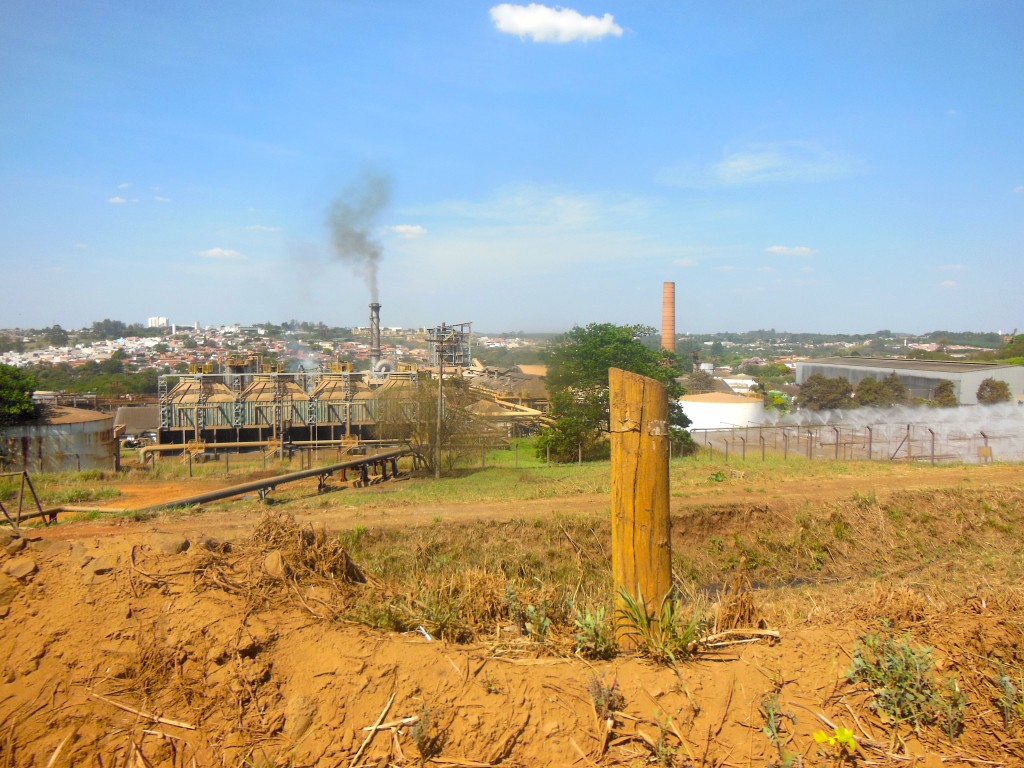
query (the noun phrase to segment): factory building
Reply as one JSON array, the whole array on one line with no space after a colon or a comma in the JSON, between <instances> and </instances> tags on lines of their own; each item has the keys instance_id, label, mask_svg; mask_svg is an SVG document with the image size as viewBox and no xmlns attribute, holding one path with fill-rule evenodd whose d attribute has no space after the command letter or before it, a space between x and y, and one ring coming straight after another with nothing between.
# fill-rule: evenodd
<instances>
[{"instance_id":1,"label":"factory building","mask_svg":"<svg viewBox=\"0 0 1024 768\"><path fill-rule=\"evenodd\" d=\"M931 399L940 380L952 381L960 405L977 405L977 389L985 379L991 378L1008 384L1014 401L1024 401L1024 367L991 363L934 361L865 357L828 357L796 362L796 384L802 384L810 377L817 374L830 378L844 378L855 387L866 378L883 379L894 373L906 387L909 397Z\"/></svg>"}]
</instances>

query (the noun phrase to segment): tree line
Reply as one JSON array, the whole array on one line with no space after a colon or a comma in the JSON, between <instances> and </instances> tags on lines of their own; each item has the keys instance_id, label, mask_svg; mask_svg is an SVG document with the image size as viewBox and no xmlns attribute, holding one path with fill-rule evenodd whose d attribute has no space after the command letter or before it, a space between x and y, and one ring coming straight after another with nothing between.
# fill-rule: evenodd
<instances>
[{"instance_id":1,"label":"tree line","mask_svg":"<svg viewBox=\"0 0 1024 768\"><path fill-rule=\"evenodd\" d=\"M817 411L855 408L868 406L884 408L907 404L920 404L935 407L957 407L959 404L953 382L948 380L939 380L928 398L911 398L905 386L896 374L892 374L880 380L872 377L864 379L855 387L844 377L827 377L821 374L813 374L801 385L798 401L801 408ZM982 381L976 393L979 404L995 404L1011 401L1012 395L1008 383L990 377Z\"/></svg>"}]
</instances>

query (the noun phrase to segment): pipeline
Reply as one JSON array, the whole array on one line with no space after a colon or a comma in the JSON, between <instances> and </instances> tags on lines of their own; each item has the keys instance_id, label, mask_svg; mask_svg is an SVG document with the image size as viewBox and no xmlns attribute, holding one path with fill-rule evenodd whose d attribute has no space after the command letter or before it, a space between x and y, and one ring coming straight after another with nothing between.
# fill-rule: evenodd
<instances>
[{"instance_id":1,"label":"pipeline","mask_svg":"<svg viewBox=\"0 0 1024 768\"><path fill-rule=\"evenodd\" d=\"M338 471L354 468L364 469L369 464L391 461L394 472L398 457L411 453L410 448L402 448L330 465L294 472L211 491L144 508L138 512L152 512L174 507L195 505L227 498L255 491L264 491L273 490L277 485L313 477L319 477L322 483L324 479Z\"/></svg>"},{"instance_id":2,"label":"pipeline","mask_svg":"<svg viewBox=\"0 0 1024 768\"><path fill-rule=\"evenodd\" d=\"M358 444L346 439L325 439L323 440L293 440L283 443L283 447L296 446L321 446L325 447L338 446L363 446L374 443L395 443L392 441L361 440ZM233 448L265 448L272 442L268 440L260 441L224 442L211 442L205 444L204 451L214 452L220 449ZM146 446L139 449L139 461L144 464L149 454L176 451L180 452L188 449L188 443L168 443L165 444Z\"/></svg>"}]
</instances>

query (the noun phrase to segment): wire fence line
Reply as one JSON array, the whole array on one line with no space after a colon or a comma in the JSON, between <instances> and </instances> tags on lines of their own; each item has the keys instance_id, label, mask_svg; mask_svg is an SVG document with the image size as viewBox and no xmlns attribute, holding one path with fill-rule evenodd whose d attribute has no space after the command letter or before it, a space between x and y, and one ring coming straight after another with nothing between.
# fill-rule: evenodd
<instances>
[{"instance_id":1,"label":"wire fence line","mask_svg":"<svg viewBox=\"0 0 1024 768\"><path fill-rule=\"evenodd\" d=\"M1024 408L1014 405L943 410L926 408L864 409L862 413L837 411L787 415L777 423L693 430L693 439L712 456L717 455L736 459L801 458L816 460L865 460L974 463L996 461L1024 461Z\"/></svg>"}]
</instances>

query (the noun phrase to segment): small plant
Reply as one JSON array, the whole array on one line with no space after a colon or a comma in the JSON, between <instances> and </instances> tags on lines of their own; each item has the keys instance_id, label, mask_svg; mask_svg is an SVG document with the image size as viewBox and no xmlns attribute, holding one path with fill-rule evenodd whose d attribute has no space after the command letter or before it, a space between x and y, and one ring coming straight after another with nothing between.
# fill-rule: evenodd
<instances>
[{"instance_id":1,"label":"small plant","mask_svg":"<svg viewBox=\"0 0 1024 768\"><path fill-rule=\"evenodd\" d=\"M939 699L939 707L943 729L950 741L954 741L962 734L965 724L965 718L968 701L966 695L960 690L959 683L956 677L951 677L946 684L946 695Z\"/></svg>"},{"instance_id":2,"label":"small plant","mask_svg":"<svg viewBox=\"0 0 1024 768\"><path fill-rule=\"evenodd\" d=\"M419 715L411 730L411 736L421 759L421 764L424 764L440 754L445 741L445 733L439 729L431 713L425 707Z\"/></svg>"},{"instance_id":3,"label":"small plant","mask_svg":"<svg viewBox=\"0 0 1024 768\"><path fill-rule=\"evenodd\" d=\"M525 621L524 628L527 634L535 640L539 642L544 642L552 626L552 622L548 615L550 609L550 605L548 601L544 599L538 606L528 605L525 611Z\"/></svg>"},{"instance_id":4,"label":"small plant","mask_svg":"<svg viewBox=\"0 0 1024 768\"><path fill-rule=\"evenodd\" d=\"M699 603L695 605L693 614L684 621L681 615L681 603L669 593L665 596L657 613L649 613L646 604L640 594L635 598L623 590L620 594L623 604L619 610L628 634L637 636L642 649L660 663L677 663L679 659L689 657L695 653L707 623L702 607Z\"/></svg>"},{"instance_id":5,"label":"small plant","mask_svg":"<svg viewBox=\"0 0 1024 768\"><path fill-rule=\"evenodd\" d=\"M675 766L679 751L679 746L669 741L670 731L666 722L659 721L659 736L654 748L654 754L658 764L668 767Z\"/></svg>"},{"instance_id":6,"label":"small plant","mask_svg":"<svg viewBox=\"0 0 1024 768\"><path fill-rule=\"evenodd\" d=\"M898 640L891 636L872 633L863 636L854 652L851 668L846 674L850 682L865 682L876 696L872 706L895 724L906 723L915 728L941 720L941 724L952 741L962 730L967 701L954 678L947 682L945 696L940 693L941 684L936 677L930 648L913 646L908 639Z\"/></svg>"},{"instance_id":7,"label":"small plant","mask_svg":"<svg viewBox=\"0 0 1024 768\"><path fill-rule=\"evenodd\" d=\"M772 743L782 752L782 748L792 740L792 735L784 733L785 723L787 719L793 724L797 723L795 717L782 709L777 692L773 692L761 698L760 707L761 713L766 721L762 730Z\"/></svg>"},{"instance_id":8,"label":"small plant","mask_svg":"<svg viewBox=\"0 0 1024 768\"><path fill-rule=\"evenodd\" d=\"M503 689L501 685L491 677L489 673L485 673L483 680L480 683L488 694L499 694L503 692Z\"/></svg>"},{"instance_id":9,"label":"small plant","mask_svg":"<svg viewBox=\"0 0 1024 768\"><path fill-rule=\"evenodd\" d=\"M712 473L708 477L708 481L715 483L721 483L726 481L727 477L725 473L721 471L717 471Z\"/></svg>"},{"instance_id":10,"label":"small plant","mask_svg":"<svg viewBox=\"0 0 1024 768\"><path fill-rule=\"evenodd\" d=\"M855 762L858 746L853 730L841 726L835 728L834 732L830 734L822 730L814 731L813 736L823 754L837 760L840 764L847 761L851 763Z\"/></svg>"},{"instance_id":11,"label":"small plant","mask_svg":"<svg viewBox=\"0 0 1024 768\"><path fill-rule=\"evenodd\" d=\"M608 659L614 656L616 648L611 623L607 620L605 608L601 606L593 611L587 610L582 613L577 613L574 623L578 630L575 637L576 643L576 650L588 658Z\"/></svg>"},{"instance_id":12,"label":"small plant","mask_svg":"<svg viewBox=\"0 0 1024 768\"><path fill-rule=\"evenodd\" d=\"M595 711L602 720L606 720L612 717L614 713L623 710L626 705L625 699L619 688L618 681L614 680L609 686L604 680L594 676L588 686L588 690L594 703Z\"/></svg>"},{"instance_id":13,"label":"small plant","mask_svg":"<svg viewBox=\"0 0 1024 768\"><path fill-rule=\"evenodd\" d=\"M1009 675L1003 669L997 677L997 685L999 689L997 700L1004 722L1004 727L1008 729L1015 720L1024 719L1024 704L1022 700L1019 687Z\"/></svg>"}]
</instances>

